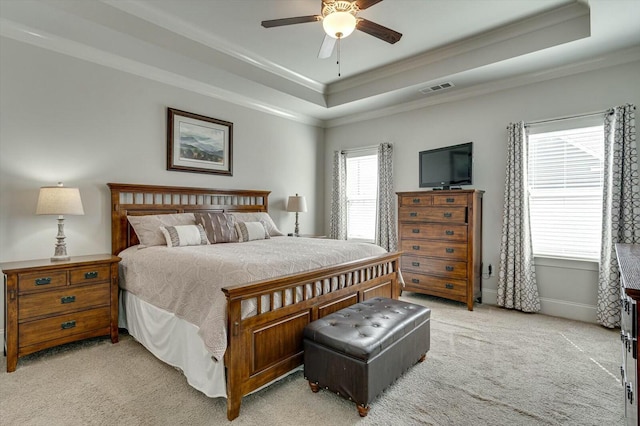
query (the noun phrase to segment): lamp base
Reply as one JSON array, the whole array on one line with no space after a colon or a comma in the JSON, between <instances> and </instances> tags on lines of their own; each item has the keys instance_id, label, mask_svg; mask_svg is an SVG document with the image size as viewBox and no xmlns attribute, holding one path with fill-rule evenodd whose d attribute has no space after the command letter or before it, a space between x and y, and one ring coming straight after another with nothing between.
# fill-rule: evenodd
<instances>
[{"instance_id":1,"label":"lamp base","mask_svg":"<svg viewBox=\"0 0 640 426\"><path fill-rule=\"evenodd\" d=\"M70 256L68 255L63 255L57 256L59 255L55 255L51 257L50 260L55 262L58 261L68 261L70 260Z\"/></svg>"},{"instance_id":2,"label":"lamp base","mask_svg":"<svg viewBox=\"0 0 640 426\"><path fill-rule=\"evenodd\" d=\"M51 259L51 261L66 261L70 260L70 256L67 254L64 231L64 221L63 216L59 216L58 221L58 233L56 237L57 241L55 247L54 255Z\"/></svg>"}]
</instances>

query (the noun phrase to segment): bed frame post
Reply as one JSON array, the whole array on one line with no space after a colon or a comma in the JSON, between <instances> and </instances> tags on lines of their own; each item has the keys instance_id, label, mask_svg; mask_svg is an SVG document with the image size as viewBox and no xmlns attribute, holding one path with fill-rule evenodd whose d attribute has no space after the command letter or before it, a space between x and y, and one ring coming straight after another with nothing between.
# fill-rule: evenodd
<instances>
[{"instance_id":1,"label":"bed frame post","mask_svg":"<svg viewBox=\"0 0 640 426\"><path fill-rule=\"evenodd\" d=\"M233 301L227 298L228 320L227 332L228 340L228 346L225 355L225 359L227 386L227 418L231 421L238 417L244 392L242 377L247 374L245 363L240 361L244 358L242 354L248 354L248 349L242 347L247 340L243 338L238 338L239 334L243 333L241 317L241 301Z\"/></svg>"}]
</instances>

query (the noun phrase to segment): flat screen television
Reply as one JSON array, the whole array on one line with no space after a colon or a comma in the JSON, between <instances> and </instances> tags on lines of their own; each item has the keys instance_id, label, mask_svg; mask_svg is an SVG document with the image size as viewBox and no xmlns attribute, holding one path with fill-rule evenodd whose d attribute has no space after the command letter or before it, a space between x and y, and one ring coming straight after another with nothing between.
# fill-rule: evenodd
<instances>
[{"instance_id":1,"label":"flat screen television","mask_svg":"<svg viewBox=\"0 0 640 426\"><path fill-rule=\"evenodd\" d=\"M462 185L472 185L473 142L468 143L419 152L419 187L426 187L448 189Z\"/></svg>"}]
</instances>

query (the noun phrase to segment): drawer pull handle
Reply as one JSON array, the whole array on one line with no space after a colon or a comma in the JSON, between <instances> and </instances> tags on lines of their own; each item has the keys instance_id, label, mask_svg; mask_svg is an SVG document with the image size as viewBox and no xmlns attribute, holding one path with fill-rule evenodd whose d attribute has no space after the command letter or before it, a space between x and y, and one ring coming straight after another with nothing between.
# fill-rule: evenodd
<instances>
[{"instance_id":1,"label":"drawer pull handle","mask_svg":"<svg viewBox=\"0 0 640 426\"><path fill-rule=\"evenodd\" d=\"M416 212L410 212L410 217L417 217L418 215L418 213Z\"/></svg>"},{"instance_id":2,"label":"drawer pull handle","mask_svg":"<svg viewBox=\"0 0 640 426\"><path fill-rule=\"evenodd\" d=\"M70 321L68 321L61 324L61 329L70 329L75 327L76 325L76 321L74 320Z\"/></svg>"},{"instance_id":3,"label":"drawer pull handle","mask_svg":"<svg viewBox=\"0 0 640 426\"><path fill-rule=\"evenodd\" d=\"M50 277L46 277L42 278L39 278L35 279L35 285L37 286L50 284L52 280Z\"/></svg>"},{"instance_id":4,"label":"drawer pull handle","mask_svg":"<svg viewBox=\"0 0 640 426\"><path fill-rule=\"evenodd\" d=\"M420 246L419 245L415 245L411 247L413 248L411 249L416 250L420 250Z\"/></svg>"},{"instance_id":5,"label":"drawer pull handle","mask_svg":"<svg viewBox=\"0 0 640 426\"><path fill-rule=\"evenodd\" d=\"M446 218L450 218L452 217L452 213L448 212L446 212L442 215Z\"/></svg>"},{"instance_id":6,"label":"drawer pull handle","mask_svg":"<svg viewBox=\"0 0 640 426\"><path fill-rule=\"evenodd\" d=\"M76 300L76 296L72 295L73 296L65 296L61 298L61 304L74 303Z\"/></svg>"},{"instance_id":7,"label":"drawer pull handle","mask_svg":"<svg viewBox=\"0 0 640 426\"><path fill-rule=\"evenodd\" d=\"M420 281L419 279L413 278L412 281L412 283L418 284Z\"/></svg>"},{"instance_id":8,"label":"drawer pull handle","mask_svg":"<svg viewBox=\"0 0 640 426\"><path fill-rule=\"evenodd\" d=\"M446 271L452 272L454 269L454 267L452 266L447 266L445 267Z\"/></svg>"},{"instance_id":9,"label":"drawer pull handle","mask_svg":"<svg viewBox=\"0 0 640 426\"><path fill-rule=\"evenodd\" d=\"M420 199L419 198L415 198L411 201L414 203L420 203Z\"/></svg>"},{"instance_id":10,"label":"drawer pull handle","mask_svg":"<svg viewBox=\"0 0 640 426\"><path fill-rule=\"evenodd\" d=\"M446 201L448 203L452 203L456 200L453 198L447 198Z\"/></svg>"},{"instance_id":11,"label":"drawer pull handle","mask_svg":"<svg viewBox=\"0 0 640 426\"><path fill-rule=\"evenodd\" d=\"M448 289L453 289L454 287L454 285L450 283L446 283L445 286Z\"/></svg>"},{"instance_id":12,"label":"drawer pull handle","mask_svg":"<svg viewBox=\"0 0 640 426\"><path fill-rule=\"evenodd\" d=\"M446 253L454 253L454 249L452 248L446 248Z\"/></svg>"},{"instance_id":13,"label":"drawer pull handle","mask_svg":"<svg viewBox=\"0 0 640 426\"><path fill-rule=\"evenodd\" d=\"M446 235L450 236L454 235L454 231L452 230L446 230L445 233Z\"/></svg>"},{"instance_id":14,"label":"drawer pull handle","mask_svg":"<svg viewBox=\"0 0 640 426\"><path fill-rule=\"evenodd\" d=\"M96 271L91 271L93 272L88 272L84 274L85 279L94 279L98 277L98 272Z\"/></svg>"},{"instance_id":15,"label":"drawer pull handle","mask_svg":"<svg viewBox=\"0 0 640 426\"><path fill-rule=\"evenodd\" d=\"M420 229L412 229L412 233L420 233Z\"/></svg>"},{"instance_id":16,"label":"drawer pull handle","mask_svg":"<svg viewBox=\"0 0 640 426\"><path fill-rule=\"evenodd\" d=\"M412 262L412 266L418 267L420 266L420 262Z\"/></svg>"}]
</instances>

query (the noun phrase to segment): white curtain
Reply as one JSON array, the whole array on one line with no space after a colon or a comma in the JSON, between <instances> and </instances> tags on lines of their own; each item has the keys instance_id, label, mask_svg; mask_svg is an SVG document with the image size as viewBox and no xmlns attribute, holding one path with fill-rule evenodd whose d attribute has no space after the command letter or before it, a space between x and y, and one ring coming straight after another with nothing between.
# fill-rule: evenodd
<instances>
[{"instance_id":1,"label":"white curtain","mask_svg":"<svg viewBox=\"0 0 640 426\"><path fill-rule=\"evenodd\" d=\"M615 254L615 243L640 244L640 180L638 166L638 151L635 126L635 105L628 104L613 109L613 113L605 115L604 130L605 134L603 196L603 221L601 255L599 269L599 282L597 308L597 321L604 326L612 328L620 325L620 287L618 266Z\"/></svg>"},{"instance_id":2,"label":"white curtain","mask_svg":"<svg viewBox=\"0 0 640 426\"><path fill-rule=\"evenodd\" d=\"M329 237L334 239L347 240L347 216L346 193L346 154L341 151L335 151L333 165L333 178L331 202L330 224Z\"/></svg>"},{"instance_id":3,"label":"white curtain","mask_svg":"<svg viewBox=\"0 0 640 426\"><path fill-rule=\"evenodd\" d=\"M397 250L396 211L394 201L395 199L393 187L393 146L389 143L383 143L378 146L378 194L376 228L375 237L375 243L390 252Z\"/></svg>"},{"instance_id":4,"label":"white curtain","mask_svg":"<svg viewBox=\"0 0 640 426\"><path fill-rule=\"evenodd\" d=\"M529 203L527 185L527 165L528 149L524 126L524 122L509 124L508 129L508 146L504 200L503 222L497 300L498 305L506 308L520 310L524 312L536 312L540 311L540 305L533 256L529 211Z\"/></svg>"}]
</instances>

